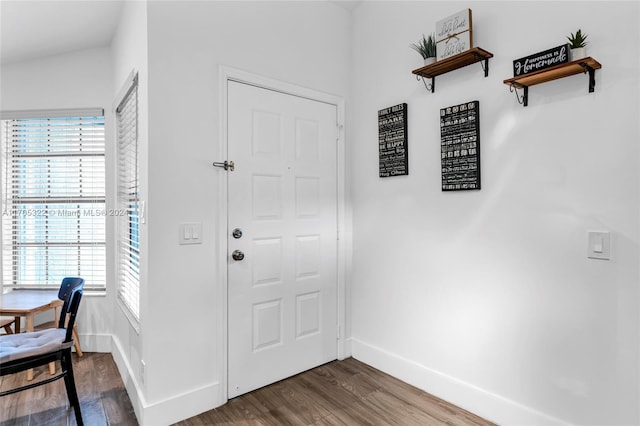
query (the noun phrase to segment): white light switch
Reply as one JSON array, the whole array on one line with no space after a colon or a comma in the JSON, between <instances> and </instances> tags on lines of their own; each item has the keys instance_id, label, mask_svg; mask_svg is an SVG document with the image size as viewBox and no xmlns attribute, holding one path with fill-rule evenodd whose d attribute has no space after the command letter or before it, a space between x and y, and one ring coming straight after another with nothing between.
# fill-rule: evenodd
<instances>
[{"instance_id":1,"label":"white light switch","mask_svg":"<svg viewBox=\"0 0 640 426\"><path fill-rule=\"evenodd\" d=\"M179 227L179 244L183 245L188 244L202 244L201 234L202 235L202 223L182 223Z\"/></svg>"},{"instance_id":2,"label":"white light switch","mask_svg":"<svg viewBox=\"0 0 640 426\"><path fill-rule=\"evenodd\" d=\"M588 241L587 254L588 258L606 260L610 260L611 254L610 233L607 231L588 231Z\"/></svg>"},{"instance_id":3,"label":"white light switch","mask_svg":"<svg viewBox=\"0 0 640 426\"><path fill-rule=\"evenodd\" d=\"M603 239L601 235L596 235L594 239L593 250L594 253L602 253L603 251Z\"/></svg>"}]
</instances>

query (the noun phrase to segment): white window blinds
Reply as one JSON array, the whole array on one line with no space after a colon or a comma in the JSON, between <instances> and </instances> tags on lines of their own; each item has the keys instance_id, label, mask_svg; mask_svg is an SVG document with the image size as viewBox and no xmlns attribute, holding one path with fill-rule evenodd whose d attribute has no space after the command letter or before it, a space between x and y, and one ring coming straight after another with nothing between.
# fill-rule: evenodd
<instances>
[{"instance_id":1,"label":"white window blinds","mask_svg":"<svg viewBox=\"0 0 640 426\"><path fill-rule=\"evenodd\" d=\"M2 113L1 129L2 209L2 285L6 288L58 288L64 276L79 276L85 278L85 290L104 290L106 286L105 189L105 140L103 111L94 109L83 111L39 111L14 113L8 112ZM70 112L77 115L67 116Z\"/></svg>"},{"instance_id":2,"label":"white window blinds","mask_svg":"<svg viewBox=\"0 0 640 426\"><path fill-rule=\"evenodd\" d=\"M118 209L120 213L118 227L118 276L119 280L118 294L120 299L136 320L139 320L140 298L140 218L139 185L138 136L138 88L137 75L132 79L131 86L116 110L118 149Z\"/></svg>"}]
</instances>

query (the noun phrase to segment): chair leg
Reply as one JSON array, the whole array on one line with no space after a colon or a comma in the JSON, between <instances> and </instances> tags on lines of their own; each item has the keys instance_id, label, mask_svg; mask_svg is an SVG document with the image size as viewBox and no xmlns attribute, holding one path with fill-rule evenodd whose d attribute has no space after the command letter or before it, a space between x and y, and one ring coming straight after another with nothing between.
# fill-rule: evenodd
<instances>
[{"instance_id":1,"label":"chair leg","mask_svg":"<svg viewBox=\"0 0 640 426\"><path fill-rule=\"evenodd\" d=\"M72 334L74 341L74 346L78 357L82 357L83 355L81 348L78 334L76 324L74 324L73 330L73 334Z\"/></svg>"},{"instance_id":2,"label":"chair leg","mask_svg":"<svg viewBox=\"0 0 640 426\"><path fill-rule=\"evenodd\" d=\"M75 384L71 355L71 351L69 348L63 355L61 360L62 368L66 371L66 375L64 376L65 386L67 391L67 395L71 406L73 407L76 419L77 426L83 426L83 421L78 397Z\"/></svg>"}]
</instances>

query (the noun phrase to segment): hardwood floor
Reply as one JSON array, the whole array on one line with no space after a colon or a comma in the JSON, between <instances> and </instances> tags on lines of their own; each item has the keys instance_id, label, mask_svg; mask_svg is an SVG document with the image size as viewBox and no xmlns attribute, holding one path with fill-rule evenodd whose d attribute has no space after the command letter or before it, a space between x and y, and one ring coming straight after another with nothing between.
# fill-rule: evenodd
<instances>
[{"instance_id":1,"label":"hardwood floor","mask_svg":"<svg viewBox=\"0 0 640 426\"><path fill-rule=\"evenodd\" d=\"M223 406L178 423L177 426L232 425L414 425L478 425L487 426L493 424L443 401L354 359L350 358L343 361L335 361L282 381L231 400ZM84 420L87 426L113 425L125 426L138 425L132 406L111 354L86 353L83 358L74 357L74 372ZM69 409L63 380L0 398L0 426L30 426L35 425L58 426L76 425L73 410ZM26 382L26 373L0 378L0 390ZM48 376L47 366L35 370L35 380Z\"/></svg>"},{"instance_id":2,"label":"hardwood floor","mask_svg":"<svg viewBox=\"0 0 640 426\"><path fill-rule=\"evenodd\" d=\"M487 425L493 424L392 377L354 359L350 358L343 361L335 361L266 387L233 399L223 406L178 423L177 426L228 425L401 425Z\"/></svg>"},{"instance_id":3,"label":"hardwood floor","mask_svg":"<svg viewBox=\"0 0 640 426\"><path fill-rule=\"evenodd\" d=\"M85 426L111 425L130 426L138 425L131 403L111 354L85 352L83 357L74 357L74 374ZM76 426L75 416L69 407L63 379L39 387L0 398L0 426L30 426L34 425L59 426ZM26 383L26 372L0 377L0 390L6 390ZM50 377L47 366L34 369L34 380Z\"/></svg>"}]
</instances>

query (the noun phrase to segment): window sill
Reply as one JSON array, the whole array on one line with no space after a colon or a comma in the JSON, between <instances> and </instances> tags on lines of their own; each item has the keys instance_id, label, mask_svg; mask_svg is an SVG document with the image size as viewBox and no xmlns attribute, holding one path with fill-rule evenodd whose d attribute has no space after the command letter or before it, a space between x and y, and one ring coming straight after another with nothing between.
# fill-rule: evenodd
<instances>
[{"instance_id":1,"label":"window sill","mask_svg":"<svg viewBox=\"0 0 640 426\"><path fill-rule=\"evenodd\" d=\"M121 310L123 314L130 324L130 325L137 335L140 335L140 326L139 319L138 321L124 304L120 298L121 297L117 297L117 303Z\"/></svg>"},{"instance_id":2,"label":"window sill","mask_svg":"<svg viewBox=\"0 0 640 426\"><path fill-rule=\"evenodd\" d=\"M89 290L84 290L83 295L83 297L106 297L107 295L107 291L105 290L95 290L97 291Z\"/></svg>"}]
</instances>

